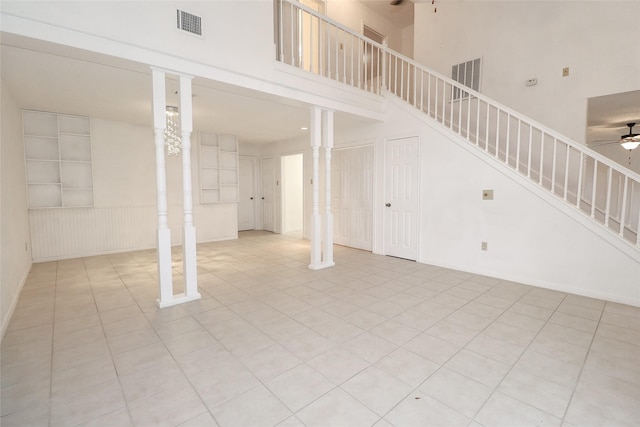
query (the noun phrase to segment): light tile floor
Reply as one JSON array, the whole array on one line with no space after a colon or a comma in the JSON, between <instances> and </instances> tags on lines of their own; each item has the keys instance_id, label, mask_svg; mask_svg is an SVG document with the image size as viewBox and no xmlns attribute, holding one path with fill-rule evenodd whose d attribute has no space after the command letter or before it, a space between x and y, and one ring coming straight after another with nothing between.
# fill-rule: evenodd
<instances>
[{"instance_id":1,"label":"light tile floor","mask_svg":"<svg viewBox=\"0 0 640 427\"><path fill-rule=\"evenodd\" d=\"M154 250L34 264L2 344L1 426L347 426L635 426L640 425L640 309L336 246L334 268L315 272L308 269L308 242L295 238L261 232L244 232L239 240L198 245L200 301L160 310L156 308L157 287ZM174 281L180 282L180 251L175 249Z\"/></svg>"}]
</instances>

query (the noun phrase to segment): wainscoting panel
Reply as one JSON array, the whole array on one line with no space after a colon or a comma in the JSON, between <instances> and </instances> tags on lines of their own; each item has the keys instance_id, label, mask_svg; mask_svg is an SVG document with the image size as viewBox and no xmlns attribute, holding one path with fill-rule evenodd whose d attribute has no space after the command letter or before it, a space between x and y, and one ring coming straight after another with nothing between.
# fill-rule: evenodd
<instances>
[{"instance_id":1,"label":"wainscoting panel","mask_svg":"<svg viewBox=\"0 0 640 427\"><path fill-rule=\"evenodd\" d=\"M38 262L152 248L156 247L157 210L155 206L143 206L139 207L105 207L83 208L43 209L29 210L33 262ZM194 206L194 221L196 228L198 242L233 239L237 237L237 224L236 203L205 205ZM181 206L169 206L169 224L172 234L172 245L180 245L182 240L182 222L183 214Z\"/></svg>"}]
</instances>

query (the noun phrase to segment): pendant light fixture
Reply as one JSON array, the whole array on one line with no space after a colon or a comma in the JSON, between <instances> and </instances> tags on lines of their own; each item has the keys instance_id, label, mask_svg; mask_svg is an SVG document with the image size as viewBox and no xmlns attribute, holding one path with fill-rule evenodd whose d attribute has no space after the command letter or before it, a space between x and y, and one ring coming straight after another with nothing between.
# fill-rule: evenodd
<instances>
[{"instance_id":1,"label":"pendant light fixture","mask_svg":"<svg viewBox=\"0 0 640 427\"><path fill-rule=\"evenodd\" d=\"M172 106L166 106L166 129L164 134L165 140L165 144L167 148L167 154L170 156L176 156L180 154L181 150L181 142L180 125L178 107Z\"/></svg>"}]
</instances>

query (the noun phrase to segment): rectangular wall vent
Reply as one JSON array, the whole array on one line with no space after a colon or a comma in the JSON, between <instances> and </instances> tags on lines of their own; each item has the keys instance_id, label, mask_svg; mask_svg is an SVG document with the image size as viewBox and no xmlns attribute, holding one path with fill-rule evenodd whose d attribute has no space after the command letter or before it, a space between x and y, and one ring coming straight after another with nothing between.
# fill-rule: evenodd
<instances>
[{"instance_id":1,"label":"rectangular wall vent","mask_svg":"<svg viewBox=\"0 0 640 427\"><path fill-rule=\"evenodd\" d=\"M202 36L202 21L201 17L194 15L184 11L177 10L177 28L184 31L200 36Z\"/></svg>"}]
</instances>

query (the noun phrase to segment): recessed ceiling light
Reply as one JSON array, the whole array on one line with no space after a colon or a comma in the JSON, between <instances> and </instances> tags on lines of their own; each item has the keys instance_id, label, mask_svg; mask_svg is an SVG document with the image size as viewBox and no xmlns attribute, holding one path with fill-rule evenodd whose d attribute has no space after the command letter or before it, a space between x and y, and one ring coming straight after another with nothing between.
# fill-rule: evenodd
<instances>
[{"instance_id":1,"label":"recessed ceiling light","mask_svg":"<svg viewBox=\"0 0 640 427\"><path fill-rule=\"evenodd\" d=\"M304 130L308 130L308 127L302 127L299 129Z\"/></svg>"}]
</instances>

